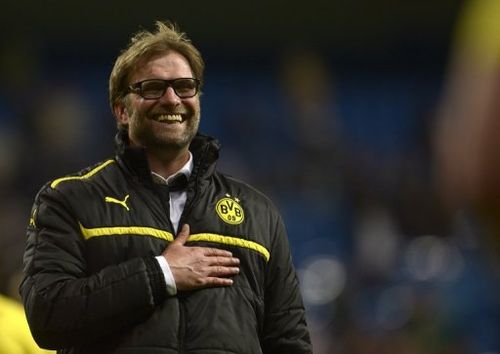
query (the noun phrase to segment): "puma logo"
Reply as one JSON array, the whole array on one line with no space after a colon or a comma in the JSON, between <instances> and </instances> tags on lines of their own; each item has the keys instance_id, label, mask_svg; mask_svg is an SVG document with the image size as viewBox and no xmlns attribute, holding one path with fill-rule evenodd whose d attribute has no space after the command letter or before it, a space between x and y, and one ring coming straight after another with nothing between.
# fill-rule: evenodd
<instances>
[{"instance_id":1,"label":"puma logo","mask_svg":"<svg viewBox=\"0 0 500 354\"><path fill-rule=\"evenodd\" d=\"M124 199L125 200L119 200L112 197L106 196L105 198L105 202L118 204L122 206L128 211L130 211L130 210L127 204L127 201L129 197L129 195L126 195Z\"/></svg>"}]
</instances>

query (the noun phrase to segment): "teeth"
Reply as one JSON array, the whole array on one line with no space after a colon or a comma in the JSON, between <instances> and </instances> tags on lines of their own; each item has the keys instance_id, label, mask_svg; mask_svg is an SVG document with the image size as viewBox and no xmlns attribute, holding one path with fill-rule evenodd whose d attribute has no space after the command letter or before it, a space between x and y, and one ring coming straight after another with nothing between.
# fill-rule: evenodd
<instances>
[{"instance_id":1,"label":"teeth","mask_svg":"<svg viewBox=\"0 0 500 354\"><path fill-rule=\"evenodd\" d=\"M178 114L174 115L161 115L157 116L156 120L160 122L182 122L182 116Z\"/></svg>"}]
</instances>

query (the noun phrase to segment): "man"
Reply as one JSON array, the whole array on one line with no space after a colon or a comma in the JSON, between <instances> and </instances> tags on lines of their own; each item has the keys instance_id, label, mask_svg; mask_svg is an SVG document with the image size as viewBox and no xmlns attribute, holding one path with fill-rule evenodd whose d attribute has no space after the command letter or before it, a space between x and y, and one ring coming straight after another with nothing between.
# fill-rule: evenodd
<instances>
[{"instance_id":1,"label":"man","mask_svg":"<svg viewBox=\"0 0 500 354\"><path fill-rule=\"evenodd\" d=\"M286 234L281 217L267 198L246 184L217 172L215 168L219 147L216 140L197 133L200 117L200 94L204 65L200 54L185 36L169 24L158 22L156 32L143 31L133 37L127 49L118 57L110 77L110 102L118 124L117 156L73 175L54 180L41 189L35 201L29 226L23 280L20 288L32 334L41 347L57 349L65 353L311 353L311 347L296 275L291 260Z\"/></svg>"}]
</instances>

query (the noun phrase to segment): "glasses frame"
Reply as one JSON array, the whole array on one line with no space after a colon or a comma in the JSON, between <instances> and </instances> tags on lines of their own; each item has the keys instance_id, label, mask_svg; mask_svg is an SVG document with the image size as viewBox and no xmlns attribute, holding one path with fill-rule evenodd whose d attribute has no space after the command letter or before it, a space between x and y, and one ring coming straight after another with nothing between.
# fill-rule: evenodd
<instances>
[{"instance_id":1,"label":"glasses frame","mask_svg":"<svg viewBox=\"0 0 500 354\"><path fill-rule=\"evenodd\" d=\"M170 86L177 96L182 99L187 98L191 98L195 96L199 93L200 80L193 78L178 78L170 80L158 79L149 79L140 81L128 86L126 93L134 93L140 96L146 100L153 100L161 98L165 93ZM161 94L157 97L145 97L143 94L142 87L143 83L152 81L163 82L165 86ZM190 95L179 95L175 87L175 83L181 80L192 80L195 84L194 90L194 94Z\"/></svg>"}]
</instances>

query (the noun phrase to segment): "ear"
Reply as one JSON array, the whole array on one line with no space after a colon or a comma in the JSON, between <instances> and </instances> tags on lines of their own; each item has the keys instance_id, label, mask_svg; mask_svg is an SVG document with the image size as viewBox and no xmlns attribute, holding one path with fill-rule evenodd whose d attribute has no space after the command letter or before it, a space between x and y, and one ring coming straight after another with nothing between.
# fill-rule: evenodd
<instances>
[{"instance_id":1,"label":"ear","mask_svg":"<svg viewBox=\"0 0 500 354\"><path fill-rule=\"evenodd\" d=\"M129 114L129 110L128 110L125 102L119 100L114 104L113 108L114 114L118 124L121 125L128 126L130 117Z\"/></svg>"}]
</instances>

